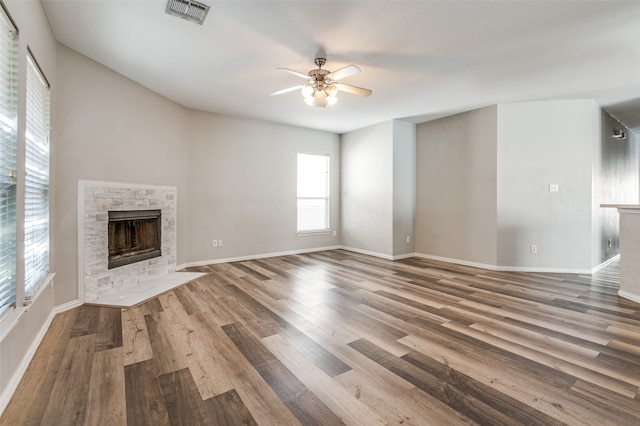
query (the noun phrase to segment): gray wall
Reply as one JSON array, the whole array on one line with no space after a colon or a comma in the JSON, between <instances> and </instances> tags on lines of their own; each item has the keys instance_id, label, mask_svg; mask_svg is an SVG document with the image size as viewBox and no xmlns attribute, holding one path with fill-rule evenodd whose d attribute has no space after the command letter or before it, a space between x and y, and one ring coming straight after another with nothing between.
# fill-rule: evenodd
<instances>
[{"instance_id":1,"label":"gray wall","mask_svg":"<svg viewBox=\"0 0 640 426\"><path fill-rule=\"evenodd\" d=\"M505 267L552 270L582 271L589 272L593 266L591 261L593 196L593 159L599 144L598 124L600 120L598 106L591 100L574 101L528 102L498 105L498 264ZM559 184L559 192L549 192L549 184ZM537 245L538 254L529 253L531 244Z\"/></svg>"},{"instance_id":2,"label":"gray wall","mask_svg":"<svg viewBox=\"0 0 640 426\"><path fill-rule=\"evenodd\" d=\"M632 133L606 112L601 111L601 128L600 149L596 158L600 161L596 166L598 171L599 181L598 191L595 195L597 204L638 204L640 195L640 137ZM595 263L601 263L610 259L619 253L619 215L615 209L600 209L597 219L598 226L596 235L598 239L596 246ZM627 135L625 140L612 138L614 129L626 131ZM610 239L612 243L611 247L607 246Z\"/></svg>"},{"instance_id":3,"label":"gray wall","mask_svg":"<svg viewBox=\"0 0 640 426\"><path fill-rule=\"evenodd\" d=\"M497 130L497 107L493 106L417 125L417 165L415 237L416 251L420 255L486 265L496 265L497 241L496 182L497 158L496 150Z\"/></svg>"},{"instance_id":4,"label":"gray wall","mask_svg":"<svg viewBox=\"0 0 640 426\"><path fill-rule=\"evenodd\" d=\"M58 91L60 95L53 105L58 117L55 123L57 143L54 166L56 173L56 209L54 213L55 230L53 244L59 256L54 268L62 288L56 295L56 303L61 304L77 298L77 180L84 179L144 184L176 186L178 195L177 252L177 264L186 262L187 196L187 109L163 97L59 44L58 53Z\"/></svg>"},{"instance_id":5,"label":"gray wall","mask_svg":"<svg viewBox=\"0 0 640 426\"><path fill-rule=\"evenodd\" d=\"M340 142L336 134L235 117L190 110L189 114L188 159L188 202L186 236L186 257L190 263L200 263L216 259L225 259L304 250L338 245L339 237L328 234L296 236L296 194L297 152L330 155L330 216L330 226L337 231L340 226ZM223 247L212 248L212 239L223 240Z\"/></svg>"},{"instance_id":6,"label":"gray wall","mask_svg":"<svg viewBox=\"0 0 640 426\"><path fill-rule=\"evenodd\" d=\"M382 123L342 135L341 145L342 179L341 185L342 245L366 253L376 254L389 258L393 255L393 121Z\"/></svg>"}]
</instances>

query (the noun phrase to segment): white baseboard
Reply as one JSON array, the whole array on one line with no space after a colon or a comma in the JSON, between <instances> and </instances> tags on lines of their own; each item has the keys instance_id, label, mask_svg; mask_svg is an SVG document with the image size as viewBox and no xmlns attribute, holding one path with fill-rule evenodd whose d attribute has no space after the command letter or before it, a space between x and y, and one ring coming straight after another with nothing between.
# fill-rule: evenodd
<instances>
[{"instance_id":1,"label":"white baseboard","mask_svg":"<svg viewBox=\"0 0 640 426\"><path fill-rule=\"evenodd\" d=\"M450 263L466 266L496 271L499 270L497 266L493 265L476 262L468 261L464 260L432 255L417 253L415 253L415 257L425 258L426 259L445 262Z\"/></svg>"},{"instance_id":2,"label":"white baseboard","mask_svg":"<svg viewBox=\"0 0 640 426\"><path fill-rule=\"evenodd\" d=\"M405 253L407 254L402 254L393 256L392 259L393 260L398 260L405 259L413 257L417 256L416 255L415 253Z\"/></svg>"},{"instance_id":3,"label":"white baseboard","mask_svg":"<svg viewBox=\"0 0 640 426\"><path fill-rule=\"evenodd\" d=\"M215 259L186 263L178 266L176 271L188 267L194 267L215 264L259 259L280 256L315 252L329 250L339 249L390 260L398 260L413 257L417 257L472 267L494 271L513 272L554 273L591 274L598 270L603 268L619 259L619 255L592 269L551 268L545 267L533 267L501 266L439 256L417 253L408 253L395 256L367 250L346 246L330 246L310 249L281 252L267 253L229 258Z\"/></svg>"},{"instance_id":4,"label":"white baseboard","mask_svg":"<svg viewBox=\"0 0 640 426\"><path fill-rule=\"evenodd\" d=\"M392 255L389 255L381 253L365 250L360 249L346 246L341 246L340 248L344 250L353 252L366 255L382 258L389 260L395 260Z\"/></svg>"},{"instance_id":5,"label":"white baseboard","mask_svg":"<svg viewBox=\"0 0 640 426\"><path fill-rule=\"evenodd\" d=\"M83 304L81 300L75 300L55 307L53 309L43 324L29 347L20 364L12 376L10 380L0 396L0 415L2 415L25 373L31 361L50 326L54 318L57 314L68 310Z\"/></svg>"},{"instance_id":6,"label":"white baseboard","mask_svg":"<svg viewBox=\"0 0 640 426\"><path fill-rule=\"evenodd\" d=\"M488 270L506 272L519 272L542 273L557 273L580 274L591 274L593 270L589 269L554 268L544 267L530 267L508 266L494 265L468 261L459 259L416 253L415 256L423 258L456 264L484 269ZM599 266L598 268L606 266Z\"/></svg>"},{"instance_id":7,"label":"white baseboard","mask_svg":"<svg viewBox=\"0 0 640 426\"><path fill-rule=\"evenodd\" d=\"M593 268L591 271L592 274L606 267L615 262L620 260L620 254L619 254Z\"/></svg>"},{"instance_id":8,"label":"white baseboard","mask_svg":"<svg viewBox=\"0 0 640 426\"><path fill-rule=\"evenodd\" d=\"M265 258L282 256L299 254L338 249L343 248L340 246L329 246L317 248L296 250L290 251L266 253L245 256L217 259L213 259L193 262L189 262L183 265L179 265L183 268L188 267L194 267L215 264L233 262L252 260Z\"/></svg>"},{"instance_id":9,"label":"white baseboard","mask_svg":"<svg viewBox=\"0 0 640 426\"><path fill-rule=\"evenodd\" d=\"M619 290L618 292L618 296L635 302L640 303L640 295L633 294L622 290Z\"/></svg>"}]
</instances>

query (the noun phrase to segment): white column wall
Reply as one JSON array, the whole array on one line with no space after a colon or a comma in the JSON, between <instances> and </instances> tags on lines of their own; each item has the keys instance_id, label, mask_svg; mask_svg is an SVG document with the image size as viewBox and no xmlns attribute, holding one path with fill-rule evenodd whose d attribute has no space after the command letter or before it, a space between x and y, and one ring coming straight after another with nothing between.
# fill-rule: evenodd
<instances>
[{"instance_id":1,"label":"white column wall","mask_svg":"<svg viewBox=\"0 0 640 426\"><path fill-rule=\"evenodd\" d=\"M349 249L389 258L393 255L393 121L382 123L342 135L341 147L342 169L341 197L342 205L342 245Z\"/></svg>"},{"instance_id":2,"label":"white column wall","mask_svg":"<svg viewBox=\"0 0 640 426\"><path fill-rule=\"evenodd\" d=\"M412 255L415 251L415 234L416 184L416 124L394 119L393 124L393 254L394 258ZM409 236L409 242L406 241Z\"/></svg>"}]
</instances>

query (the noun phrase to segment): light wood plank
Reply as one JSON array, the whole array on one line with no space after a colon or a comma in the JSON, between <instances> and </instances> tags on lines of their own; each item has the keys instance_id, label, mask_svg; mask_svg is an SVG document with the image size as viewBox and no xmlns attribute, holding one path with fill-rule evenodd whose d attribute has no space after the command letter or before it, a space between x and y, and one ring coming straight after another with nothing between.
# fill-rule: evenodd
<instances>
[{"instance_id":1,"label":"light wood plank","mask_svg":"<svg viewBox=\"0 0 640 426\"><path fill-rule=\"evenodd\" d=\"M138 307L133 309L123 310L121 315L124 357L124 365L129 365L147 360L152 359L153 353L144 317L144 311Z\"/></svg>"},{"instance_id":2,"label":"light wood plank","mask_svg":"<svg viewBox=\"0 0 640 426\"><path fill-rule=\"evenodd\" d=\"M89 382L91 375L96 338L96 334L85 334L79 333L76 338L71 338L67 346L53 387L49 396L49 400L43 415L41 425L78 424L83 424L85 420Z\"/></svg>"},{"instance_id":3,"label":"light wood plank","mask_svg":"<svg viewBox=\"0 0 640 426\"><path fill-rule=\"evenodd\" d=\"M317 367L294 348L280 335L275 335L261 339L265 345L283 364L287 368L335 413L339 417L347 424L360 423L371 425L382 425L386 422L365 405L360 403L357 396L351 394L332 380L327 374Z\"/></svg>"},{"instance_id":4,"label":"light wood plank","mask_svg":"<svg viewBox=\"0 0 640 426\"><path fill-rule=\"evenodd\" d=\"M118 426L126 424L126 404L123 348L119 347L112 349L100 351L94 354L89 387L86 416L86 424L91 425Z\"/></svg>"}]
</instances>

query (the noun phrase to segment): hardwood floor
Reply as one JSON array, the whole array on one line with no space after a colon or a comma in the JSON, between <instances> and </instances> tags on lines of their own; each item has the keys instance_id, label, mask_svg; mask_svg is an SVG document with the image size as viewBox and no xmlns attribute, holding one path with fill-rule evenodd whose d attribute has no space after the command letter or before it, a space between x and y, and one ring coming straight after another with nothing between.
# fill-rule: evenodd
<instances>
[{"instance_id":1,"label":"hardwood floor","mask_svg":"<svg viewBox=\"0 0 640 426\"><path fill-rule=\"evenodd\" d=\"M356 424L451 425L455 424L532 425L638 425L640 417L640 305L617 297L619 270L615 264L592 276L496 272L414 258L395 262L339 250L191 268L208 274L129 310L86 305L57 315L0 421L0 425L254 425L313 425Z\"/></svg>"}]
</instances>

